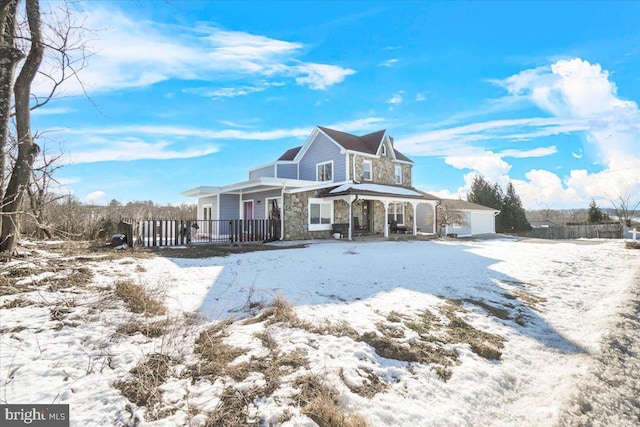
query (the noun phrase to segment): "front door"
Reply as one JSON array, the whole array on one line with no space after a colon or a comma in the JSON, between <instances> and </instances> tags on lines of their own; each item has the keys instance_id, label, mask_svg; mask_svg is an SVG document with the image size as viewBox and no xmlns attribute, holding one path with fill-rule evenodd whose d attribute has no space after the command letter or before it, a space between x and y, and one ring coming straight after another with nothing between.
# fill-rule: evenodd
<instances>
[{"instance_id":1,"label":"front door","mask_svg":"<svg viewBox=\"0 0 640 427\"><path fill-rule=\"evenodd\" d=\"M354 213L353 223L354 227L354 231L366 232L370 232L372 230L373 204L371 200L361 200L356 206Z\"/></svg>"},{"instance_id":2,"label":"front door","mask_svg":"<svg viewBox=\"0 0 640 427\"><path fill-rule=\"evenodd\" d=\"M245 220L249 220L253 219L253 201L247 201L243 202L244 206L243 217Z\"/></svg>"}]
</instances>

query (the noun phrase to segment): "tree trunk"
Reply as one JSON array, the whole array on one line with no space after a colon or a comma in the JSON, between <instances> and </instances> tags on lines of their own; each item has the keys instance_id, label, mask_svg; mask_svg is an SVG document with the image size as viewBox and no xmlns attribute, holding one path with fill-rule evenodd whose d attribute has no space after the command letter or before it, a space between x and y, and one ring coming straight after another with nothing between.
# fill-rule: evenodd
<instances>
[{"instance_id":1,"label":"tree trunk","mask_svg":"<svg viewBox=\"0 0 640 427\"><path fill-rule=\"evenodd\" d=\"M6 170L7 143L9 132L9 123L11 111L11 100L13 92L13 84L15 72L17 65L24 55L20 50L16 48L14 43L16 34L17 8L18 0L12 1L5 0L0 6L0 201L4 197ZM2 215L0 215L0 230L2 226Z\"/></svg>"},{"instance_id":2,"label":"tree trunk","mask_svg":"<svg viewBox=\"0 0 640 427\"><path fill-rule=\"evenodd\" d=\"M32 167L40 148L34 143L31 133L30 108L30 99L31 85L41 64L44 50L41 29L41 20L39 4L39 0L26 0L26 12L31 38L31 46L27 57L14 86L17 137L18 145L18 154L3 201L2 211L4 216L2 224L2 240L0 244L0 252L13 253L15 246L19 222L19 217L18 213L21 208L25 189L30 180Z\"/></svg>"}]
</instances>

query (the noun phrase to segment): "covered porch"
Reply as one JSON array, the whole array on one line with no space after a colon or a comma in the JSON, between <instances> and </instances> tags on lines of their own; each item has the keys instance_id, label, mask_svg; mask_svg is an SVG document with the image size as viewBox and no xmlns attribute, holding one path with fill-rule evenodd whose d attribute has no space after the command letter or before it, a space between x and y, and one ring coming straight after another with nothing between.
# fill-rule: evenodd
<instances>
[{"instance_id":1,"label":"covered porch","mask_svg":"<svg viewBox=\"0 0 640 427\"><path fill-rule=\"evenodd\" d=\"M420 233L434 234L437 232L435 219L437 203L439 199L429 194L410 188L376 184L348 183L328 190L323 196L323 200L334 201L334 223L346 229L346 237L351 241L354 237L372 235L381 235L387 238L393 233L399 233L416 235ZM419 224L417 212L420 205L427 205L432 220L430 224Z\"/></svg>"}]
</instances>

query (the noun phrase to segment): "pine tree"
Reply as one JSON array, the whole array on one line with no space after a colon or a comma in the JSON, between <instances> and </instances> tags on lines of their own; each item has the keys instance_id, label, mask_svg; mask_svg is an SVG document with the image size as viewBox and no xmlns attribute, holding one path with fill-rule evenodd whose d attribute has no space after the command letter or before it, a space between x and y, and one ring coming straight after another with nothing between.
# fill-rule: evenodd
<instances>
[{"instance_id":1,"label":"pine tree","mask_svg":"<svg viewBox=\"0 0 640 427\"><path fill-rule=\"evenodd\" d=\"M508 183L507 190L503 198L501 216L503 214L502 223L506 231L517 232L530 230L531 228L526 216L520 197L518 196L512 183Z\"/></svg>"},{"instance_id":2,"label":"pine tree","mask_svg":"<svg viewBox=\"0 0 640 427\"><path fill-rule=\"evenodd\" d=\"M596 203L594 199L592 199L589 205L588 213L588 217L587 219L588 223L596 224L604 222L605 217L603 213Z\"/></svg>"},{"instance_id":3,"label":"pine tree","mask_svg":"<svg viewBox=\"0 0 640 427\"><path fill-rule=\"evenodd\" d=\"M501 188L497 183L491 184L480 175L476 175L471 186L471 190L467 196L467 201L498 210L503 210L503 196ZM505 230L504 222L503 220L504 216L501 212L496 218L496 233L503 233Z\"/></svg>"}]
</instances>

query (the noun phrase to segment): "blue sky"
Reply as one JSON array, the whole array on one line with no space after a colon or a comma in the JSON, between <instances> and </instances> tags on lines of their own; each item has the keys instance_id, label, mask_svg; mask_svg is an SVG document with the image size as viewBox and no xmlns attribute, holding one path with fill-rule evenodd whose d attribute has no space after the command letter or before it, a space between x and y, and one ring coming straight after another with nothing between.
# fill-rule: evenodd
<instances>
[{"instance_id":1,"label":"blue sky","mask_svg":"<svg viewBox=\"0 0 640 427\"><path fill-rule=\"evenodd\" d=\"M63 96L33 114L34 130L47 131L47 151L63 150L65 166L57 174L63 188L86 202L152 200L160 204L190 202L178 193L198 185L223 185L247 179L249 168L275 160L284 150L302 144L316 124L360 135L385 128L395 139L397 148L414 160L414 186L436 195L464 198L474 175L479 173L503 186L512 181L528 209L586 207L591 197L606 207L609 199L625 194L640 200L640 2L307 2L94 1L77 3L75 16L94 32L87 36L92 55L80 76L89 100L75 81L63 87Z\"/></svg>"}]
</instances>

